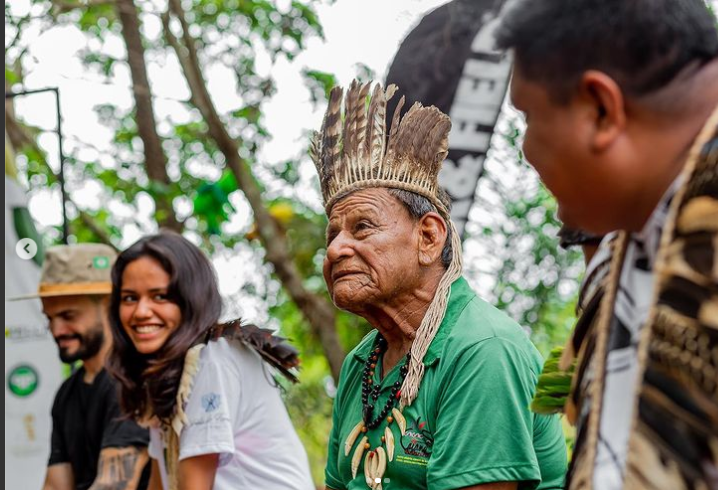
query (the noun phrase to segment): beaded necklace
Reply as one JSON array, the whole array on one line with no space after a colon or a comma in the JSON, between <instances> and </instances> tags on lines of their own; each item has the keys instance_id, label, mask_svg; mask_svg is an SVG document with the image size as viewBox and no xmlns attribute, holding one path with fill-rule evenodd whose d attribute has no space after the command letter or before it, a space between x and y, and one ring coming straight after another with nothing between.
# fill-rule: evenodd
<instances>
[{"instance_id":1,"label":"beaded necklace","mask_svg":"<svg viewBox=\"0 0 718 490\"><path fill-rule=\"evenodd\" d=\"M345 442L345 456L348 456L360 435L377 428L385 422L387 423L379 446L373 449L368 441L368 436L364 435L354 451L351 462L352 479L355 478L363 456L364 456L364 472L367 485L373 490L381 490L383 478L387 465L387 461L393 461L395 444L390 425L395 421L403 436L406 431L406 421L400 410L395 407L401 396L401 387L407 374L410 357L407 353L407 362L400 368L399 378L391 388L391 393L387 401L376 417L373 417L376 402L379 397L381 389L379 384L374 384L373 379L379 358L385 353L388 345L386 340L378 333L371 352L366 362L362 377L362 420L352 429Z\"/></svg>"}]
</instances>

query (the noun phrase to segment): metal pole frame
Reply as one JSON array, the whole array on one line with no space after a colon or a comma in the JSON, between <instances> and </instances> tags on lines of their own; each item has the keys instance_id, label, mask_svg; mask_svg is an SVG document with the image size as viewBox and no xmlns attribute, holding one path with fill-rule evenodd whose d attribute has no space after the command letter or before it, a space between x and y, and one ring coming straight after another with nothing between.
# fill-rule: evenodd
<instances>
[{"instance_id":1,"label":"metal pole frame","mask_svg":"<svg viewBox=\"0 0 718 490\"><path fill-rule=\"evenodd\" d=\"M67 215L67 204L68 198L65 186L65 175L64 171L65 157L63 147L62 116L61 117L59 87L50 87L41 89L5 92L5 99L12 99L16 97L48 92L53 92L55 95L56 117L59 153L59 169L58 180L60 185L62 206L62 242L68 245L69 229Z\"/></svg>"}]
</instances>

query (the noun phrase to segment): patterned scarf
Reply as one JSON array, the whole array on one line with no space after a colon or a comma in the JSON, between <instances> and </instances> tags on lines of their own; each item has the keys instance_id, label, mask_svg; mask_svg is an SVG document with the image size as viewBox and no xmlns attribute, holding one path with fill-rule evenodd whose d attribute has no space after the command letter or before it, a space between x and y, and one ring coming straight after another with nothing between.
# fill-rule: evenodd
<instances>
[{"instance_id":1,"label":"patterned scarf","mask_svg":"<svg viewBox=\"0 0 718 490\"><path fill-rule=\"evenodd\" d=\"M565 409L569 419L578 420L577 439L567 485L568 489L718 489L718 258L718 109L710 118L696 141L681 175L660 202L641 234L615 233L606 238L588 268L580 299L582 313L566 352L577 360L571 395Z\"/></svg>"}]
</instances>

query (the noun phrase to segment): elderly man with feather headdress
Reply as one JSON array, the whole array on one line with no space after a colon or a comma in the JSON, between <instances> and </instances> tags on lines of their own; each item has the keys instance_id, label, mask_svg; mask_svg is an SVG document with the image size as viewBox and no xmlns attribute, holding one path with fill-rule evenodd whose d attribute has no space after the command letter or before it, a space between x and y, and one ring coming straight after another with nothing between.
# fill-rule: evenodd
<instances>
[{"instance_id":1,"label":"elderly man with feather headdress","mask_svg":"<svg viewBox=\"0 0 718 490\"><path fill-rule=\"evenodd\" d=\"M475 488L496 489L561 488L565 474L566 448L558 418L531 414L528 408L541 367L541 358L520 326L476 296L462 275L461 242L449 215L450 199L438 186L437 176L447 152L450 119L436 108L416 104L401 118L402 97L387 132L385 106L397 87L375 85L370 97L370 84L353 83L343 99L340 87L332 90L321 132L314 136L313 153L329 220L324 275L332 300L338 307L365 318L374 328L346 358L341 372L333 414L333 426L329 440L326 486L332 489L438 489Z\"/></svg>"}]
</instances>

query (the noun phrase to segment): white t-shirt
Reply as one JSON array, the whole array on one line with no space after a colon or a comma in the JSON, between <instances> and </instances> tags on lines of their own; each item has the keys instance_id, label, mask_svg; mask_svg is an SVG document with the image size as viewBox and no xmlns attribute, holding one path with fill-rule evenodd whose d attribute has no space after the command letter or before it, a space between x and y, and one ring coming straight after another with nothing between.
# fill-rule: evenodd
<instances>
[{"instance_id":1,"label":"white t-shirt","mask_svg":"<svg viewBox=\"0 0 718 490\"><path fill-rule=\"evenodd\" d=\"M244 489L293 490L314 489L310 474L307 456L290 420L269 366L264 363L258 353L238 341L228 341L222 338L211 342L201 351L199 368L185 411L189 421L180 434L180 460L201 455L219 453L219 462L213 486L214 490ZM164 454L165 447L160 429L150 429L149 455L158 461L164 489L168 484Z\"/></svg>"}]
</instances>

